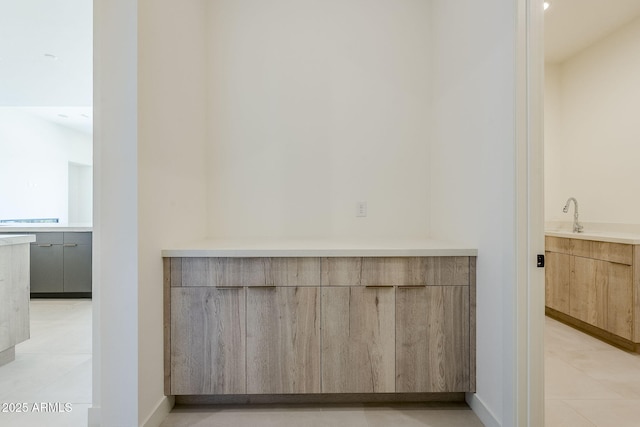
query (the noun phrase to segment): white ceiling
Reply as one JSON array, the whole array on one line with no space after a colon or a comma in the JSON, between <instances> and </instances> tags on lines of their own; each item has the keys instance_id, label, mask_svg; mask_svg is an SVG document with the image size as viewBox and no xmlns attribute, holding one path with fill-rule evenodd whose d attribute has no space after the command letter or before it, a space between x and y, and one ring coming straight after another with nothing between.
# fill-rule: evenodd
<instances>
[{"instance_id":1,"label":"white ceiling","mask_svg":"<svg viewBox=\"0 0 640 427\"><path fill-rule=\"evenodd\" d=\"M39 107L31 111L42 117L80 131L90 131L91 125L87 126L87 120L82 114L91 116L93 84L92 80L93 42L93 0L0 0L0 106Z\"/></svg>"},{"instance_id":2,"label":"white ceiling","mask_svg":"<svg viewBox=\"0 0 640 427\"><path fill-rule=\"evenodd\" d=\"M91 116L92 96L92 40L93 0L0 0L0 106L39 107L34 110L42 117L49 117L52 121L84 131L91 128L83 114ZM545 57L548 62L561 62L627 23L640 16L640 0L550 0L551 6L545 13ZM73 111L59 107L78 107Z\"/></svg>"},{"instance_id":3,"label":"white ceiling","mask_svg":"<svg viewBox=\"0 0 640 427\"><path fill-rule=\"evenodd\" d=\"M545 61L550 62L562 62L602 38L610 34L620 27L630 22L636 18L640 17L640 0L548 0L551 6L544 14L545 24Z\"/></svg>"}]
</instances>

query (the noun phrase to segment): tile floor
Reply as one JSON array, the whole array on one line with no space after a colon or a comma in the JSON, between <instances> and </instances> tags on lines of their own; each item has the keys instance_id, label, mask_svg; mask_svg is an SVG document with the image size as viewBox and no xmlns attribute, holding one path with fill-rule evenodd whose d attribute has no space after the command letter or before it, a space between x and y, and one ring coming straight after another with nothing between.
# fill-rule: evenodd
<instances>
[{"instance_id":1,"label":"tile floor","mask_svg":"<svg viewBox=\"0 0 640 427\"><path fill-rule=\"evenodd\" d=\"M33 300L31 304L31 339L16 347L16 360L0 368L0 403L25 402L30 404L44 402L72 403L71 413L0 413L0 426L29 426L75 427L86 426L87 410L91 404L91 300ZM640 355L622 351L554 320L547 318L545 335L546 389L546 427L640 427ZM231 407L203 408L176 408L163 423L161 427L204 426L356 426L385 426L474 427L483 425L467 407L452 405L333 405L324 407L292 406L273 407L257 406L246 408Z\"/></svg>"},{"instance_id":2,"label":"tile floor","mask_svg":"<svg viewBox=\"0 0 640 427\"><path fill-rule=\"evenodd\" d=\"M620 350L547 317L545 328L545 369L546 427L640 427L640 355Z\"/></svg>"},{"instance_id":3,"label":"tile floor","mask_svg":"<svg viewBox=\"0 0 640 427\"><path fill-rule=\"evenodd\" d=\"M91 404L91 372L92 368L91 341L91 300L85 299L65 300L37 299L31 301L31 338L16 346L16 360L0 368L0 426L39 427L72 427L87 426L87 411ZM64 403L71 403L71 412L33 412L33 404L57 403L64 410ZM2 403L27 403L28 413L12 413L2 412Z\"/></svg>"}]
</instances>

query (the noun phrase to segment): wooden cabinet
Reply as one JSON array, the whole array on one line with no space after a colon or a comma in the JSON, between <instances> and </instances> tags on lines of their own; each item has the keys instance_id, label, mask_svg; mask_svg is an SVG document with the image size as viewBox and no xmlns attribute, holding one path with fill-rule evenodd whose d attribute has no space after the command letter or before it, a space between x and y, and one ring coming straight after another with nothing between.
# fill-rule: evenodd
<instances>
[{"instance_id":1,"label":"wooden cabinet","mask_svg":"<svg viewBox=\"0 0 640 427\"><path fill-rule=\"evenodd\" d=\"M427 286L423 287L398 287L396 305L397 318L396 325L396 392L451 392L468 391L470 387L470 354L469 315L469 288L462 286Z\"/></svg>"},{"instance_id":2,"label":"wooden cabinet","mask_svg":"<svg viewBox=\"0 0 640 427\"><path fill-rule=\"evenodd\" d=\"M545 279L546 306L553 311L548 311L552 316L558 314L568 321L575 319L610 334L602 336L609 339L613 336L630 341L634 340L634 267L634 247L630 245L615 243L553 237L546 237L547 258ZM594 329L588 332L597 333ZM616 341L619 345L625 343Z\"/></svg>"},{"instance_id":3,"label":"wooden cabinet","mask_svg":"<svg viewBox=\"0 0 640 427\"><path fill-rule=\"evenodd\" d=\"M252 287L248 289L247 300L247 394L277 394L320 393L320 296L319 287L274 287Z\"/></svg>"},{"instance_id":4,"label":"wooden cabinet","mask_svg":"<svg viewBox=\"0 0 640 427\"><path fill-rule=\"evenodd\" d=\"M366 257L302 258L173 258L165 260L165 291L168 313L165 326L166 358L166 393L174 395L216 395L233 394L264 395L459 392L474 391L475 359L473 308L475 260L468 257Z\"/></svg>"},{"instance_id":5,"label":"wooden cabinet","mask_svg":"<svg viewBox=\"0 0 640 427\"><path fill-rule=\"evenodd\" d=\"M246 328L245 290L241 288L185 287L171 288L171 390L173 394L246 394L245 352Z\"/></svg>"},{"instance_id":6,"label":"wooden cabinet","mask_svg":"<svg viewBox=\"0 0 640 427\"><path fill-rule=\"evenodd\" d=\"M0 366L15 359L15 345L24 341L30 337L29 309L29 242L16 244L0 244Z\"/></svg>"},{"instance_id":7,"label":"wooden cabinet","mask_svg":"<svg viewBox=\"0 0 640 427\"><path fill-rule=\"evenodd\" d=\"M326 287L322 289L322 393L374 393L395 392L395 291L393 286L379 287L353 286L355 287Z\"/></svg>"}]
</instances>

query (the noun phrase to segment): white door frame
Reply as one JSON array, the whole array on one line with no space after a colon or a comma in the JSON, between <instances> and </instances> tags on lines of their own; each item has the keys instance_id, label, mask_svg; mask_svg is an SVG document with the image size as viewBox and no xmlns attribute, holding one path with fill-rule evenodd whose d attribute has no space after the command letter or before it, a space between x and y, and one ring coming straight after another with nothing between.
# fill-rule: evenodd
<instances>
[{"instance_id":1,"label":"white door frame","mask_svg":"<svg viewBox=\"0 0 640 427\"><path fill-rule=\"evenodd\" d=\"M517 281L517 314L516 338L517 346L516 367L517 415L516 426L544 427L544 269L537 267L537 254L544 255L544 124L543 119L544 69L543 0L521 0L518 4L517 21L516 76L516 158Z\"/></svg>"}]
</instances>

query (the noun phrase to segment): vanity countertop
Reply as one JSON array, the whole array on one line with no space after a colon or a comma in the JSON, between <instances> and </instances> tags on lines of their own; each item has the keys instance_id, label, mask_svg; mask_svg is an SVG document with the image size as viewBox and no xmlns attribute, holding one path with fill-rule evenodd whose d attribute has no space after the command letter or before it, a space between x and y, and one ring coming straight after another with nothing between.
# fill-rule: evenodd
<instances>
[{"instance_id":1,"label":"vanity countertop","mask_svg":"<svg viewBox=\"0 0 640 427\"><path fill-rule=\"evenodd\" d=\"M469 245L428 239L290 239L213 239L167 248L162 251L162 257L364 257L399 257L422 256L477 256L477 249Z\"/></svg>"},{"instance_id":2,"label":"vanity countertop","mask_svg":"<svg viewBox=\"0 0 640 427\"><path fill-rule=\"evenodd\" d=\"M623 231L608 231L600 230L588 231L577 233L567 230L545 230L545 236L587 240L636 245L640 244L640 233Z\"/></svg>"}]
</instances>

